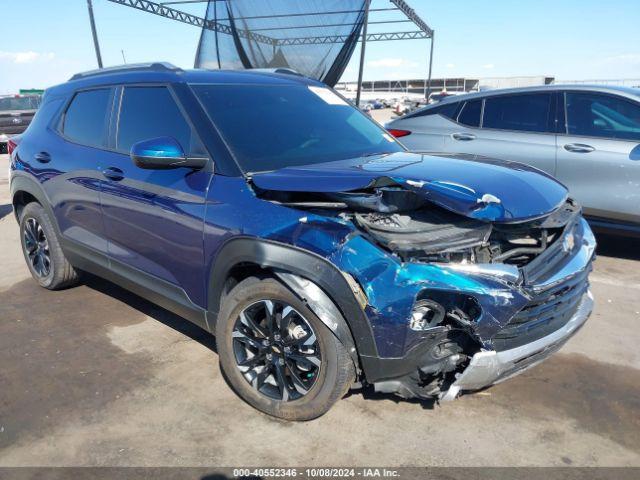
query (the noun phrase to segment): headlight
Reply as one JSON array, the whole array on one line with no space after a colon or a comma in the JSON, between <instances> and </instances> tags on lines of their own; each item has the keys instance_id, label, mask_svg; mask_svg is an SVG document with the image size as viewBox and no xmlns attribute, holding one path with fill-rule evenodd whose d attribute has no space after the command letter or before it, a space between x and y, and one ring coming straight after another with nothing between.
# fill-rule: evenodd
<instances>
[{"instance_id":1,"label":"headlight","mask_svg":"<svg viewBox=\"0 0 640 480\"><path fill-rule=\"evenodd\" d=\"M444 319L445 315L445 311L444 307L435 301L427 300L419 300L414 306L413 308L409 325L412 330L421 331L429 329L438 326Z\"/></svg>"}]
</instances>

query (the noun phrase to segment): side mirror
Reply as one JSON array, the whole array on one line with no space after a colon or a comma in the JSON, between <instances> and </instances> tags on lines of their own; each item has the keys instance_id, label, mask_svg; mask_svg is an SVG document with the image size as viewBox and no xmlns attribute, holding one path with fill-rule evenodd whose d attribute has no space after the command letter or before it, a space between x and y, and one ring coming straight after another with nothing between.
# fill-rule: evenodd
<instances>
[{"instance_id":1,"label":"side mirror","mask_svg":"<svg viewBox=\"0 0 640 480\"><path fill-rule=\"evenodd\" d=\"M208 158L195 158L187 157L178 141L171 137L160 137L136 143L131 147L130 156L134 164L140 168L147 169L173 169L182 167L196 169L201 169L207 164Z\"/></svg>"}]
</instances>

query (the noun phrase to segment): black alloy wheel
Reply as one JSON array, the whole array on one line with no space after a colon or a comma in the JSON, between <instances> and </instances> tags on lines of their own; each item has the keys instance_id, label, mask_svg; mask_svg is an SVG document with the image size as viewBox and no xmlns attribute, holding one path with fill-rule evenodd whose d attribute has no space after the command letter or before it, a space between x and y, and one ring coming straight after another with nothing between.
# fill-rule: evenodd
<instances>
[{"instance_id":1,"label":"black alloy wheel","mask_svg":"<svg viewBox=\"0 0 640 480\"><path fill-rule=\"evenodd\" d=\"M25 222L25 227L23 233L23 247L25 251L25 255L32 267L34 271L39 278L45 278L49 276L51 272L51 260L49 244L43 229L39 222L34 218L27 218Z\"/></svg>"},{"instance_id":2,"label":"black alloy wheel","mask_svg":"<svg viewBox=\"0 0 640 480\"><path fill-rule=\"evenodd\" d=\"M306 395L315 384L322 366L322 359L316 333L308 320L290 305L283 301L264 299L253 303L242 310L237 318L232 332L234 357L238 368L246 380L255 390L272 399L287 402L297 400Z\"/></svg>"}]
</instances>

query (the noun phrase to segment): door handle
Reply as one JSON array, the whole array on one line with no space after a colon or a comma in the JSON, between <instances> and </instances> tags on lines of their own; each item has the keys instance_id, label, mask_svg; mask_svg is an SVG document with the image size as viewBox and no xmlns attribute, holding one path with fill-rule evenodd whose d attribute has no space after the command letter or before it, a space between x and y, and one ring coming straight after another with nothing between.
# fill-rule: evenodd
<instances>
[{"instance_id":1,"label":"door handle","mask_svg":"<svg viewBox=\"0 0 640 480\"><path fill-rule=\"evenodd\" d=\"M592 152L596 149L590 145L575 143L573 144L568 144L564 145L564 149L570 152L575 153L588 153Z\"/></svg>"},{"instance_id":2,"label":"door handle","mask_svg":"<svg viewBox=\"0 0 640 480\"><path fill-rule=\"evenodd\" d=\"M45 152L39 152L34 155L34 159L39 162L42 163L48 163L51 161L51 157L49 153Z\"/></svg>"},{"instance_id":3,"label":"door handle","mask_svg":"<svg viewBox=\"0 0 640 480\"><path fill-rule=\"evenodd\" d=\"M451 135L454 140L463 141L471 141L475 139L476 139L476 135L468 133L455 133Z\"/></svg>"},{"instance_id":4,"label":"door handle","mask_svg":"<svg viewBox=\"0 0 640 480\"><path fill-rule=\"evenodd\" d=\"M114 167L108 167L103 171L103 175L107 178L111 180L118 181L122 180L124 177L124 173L121 169Z\"/></svg>"}]
</instances>

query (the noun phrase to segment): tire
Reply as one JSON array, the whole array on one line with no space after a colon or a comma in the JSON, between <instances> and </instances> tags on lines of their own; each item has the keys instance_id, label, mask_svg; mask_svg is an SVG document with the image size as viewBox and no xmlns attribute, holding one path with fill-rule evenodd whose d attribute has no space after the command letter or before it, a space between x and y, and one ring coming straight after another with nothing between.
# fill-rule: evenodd
<instances>
[{"instance_id":1,"label":"tire","mask_svg":"<svg viewBox=\"0 0 640 480\"><path fill-rule=\"evenodd\" d=\"M286 420L303 421L314 419L326 413L350 388L355 378L353 361L342 344L312 311L286 287L273 278L262 279L251 277L237 284L225 297L216 326L216 339L221 369L234 391L247 403L266 414ZM246 318L253 312L268 311L270 301L275 317L289 319L280 321L281 325L288 324L288 328L273 328L277 332L289 332L281 338L283 344L276 345L275 336L270 336L266 328L268 315L258 329L265 334L251 337L274 342L272 347L262 347L272 354L271 366L266 359L264 370L261 365L249 369L238 366L246 350L256 350L255 357L249 357L249 361L258 357L261 352L239 337L246 331ZM283 377L277 372L276 357L283 370L286 385L293 388L285 388L279 382L276 388L268 383ZM320 364L316 367L290 359L306 356ZM303 341L303 346L290 348L290 358L285 353L287 343ZM300 368L308 368L304 382L312 382L301 386ZM269 370L271 378L263 378ZM263 383L259 392L260 379ZM242 312L244 321L239 319Z\"/></svg>"},{"instance_id":2,"label":"tire","mask_svg":"<svg viewBox=\"0 0 640 480\"><path fill-rule=\"evenodd\" d=\"M43 287L50 290L57 290L77 285L80 276L66 258L61 248L59 239L50 217L39 203L33 202L25 206L21 213L20 222L20 236L22 249L25 260L33 278ZM34 240L37 236L38 246L34 246Z\"/></svg>"}]
</instances>

